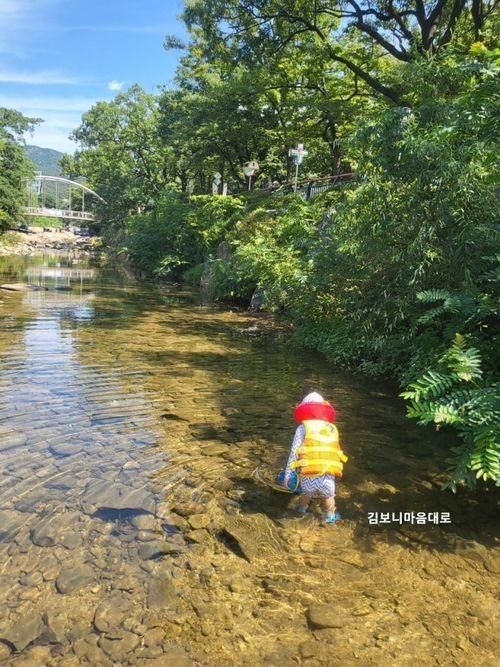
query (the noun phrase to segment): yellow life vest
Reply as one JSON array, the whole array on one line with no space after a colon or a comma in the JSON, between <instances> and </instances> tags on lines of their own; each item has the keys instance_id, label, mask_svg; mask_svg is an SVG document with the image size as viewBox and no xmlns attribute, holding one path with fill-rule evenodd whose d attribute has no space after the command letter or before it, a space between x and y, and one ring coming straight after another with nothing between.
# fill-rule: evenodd
<instances>
[{"instance_id":1,"label":"yellow life vest","mask_svg":"<svg viewBox=\"0 0 500 667\"><path fill-rule=\"evenodd\" d=\"M305 438L301 447L298 451L299 458L292 463L292 468L298 468L301 475L312 477L317 477L326 474L330 474L341 478L343 470L343 463L348 460L340 448L338 432L336 426L324 420L312 419L302 421L305 428Z\"/></svg>"}]
</instances>

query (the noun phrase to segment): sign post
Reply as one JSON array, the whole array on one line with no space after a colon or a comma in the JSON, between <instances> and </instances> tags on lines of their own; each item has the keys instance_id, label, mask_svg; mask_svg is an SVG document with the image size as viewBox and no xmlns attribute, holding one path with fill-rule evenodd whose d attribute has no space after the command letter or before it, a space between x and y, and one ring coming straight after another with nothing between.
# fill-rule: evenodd
<instances>
[{"instance_id":1,"label":"sign post","mask_svg":"<svg viewBox=\"0 0 500 667\"><path fill-rule=\"evenodd\" d=\"M222 175L218 172L216 172L213 179L212 184L212 192L214 195L219 194L219 187L222 179Z\"/></svg>"},{"instance_id":2,"label":"sign post","mask_svg":"<svg viewBox=\"0 0 500 667\"><path fill-rule=\"evenodd\" d=\"M260 167L257 161L253 160L248 162L243 165L243 172L245 176L248 176L249 180L248 187L248 191L251 191L252 179L253 175L259 171Z\"/></svg>"},{"instance_id":3,"label":"sign post","mask_svg":"<svg viewBox=\"0 0 500 667\"><path fill-rule=\"evenodd\" d=\"M289 149L289 153L288 153L290 157L294 157L294 162L296 166L294 192L298 191L297 190L298 182L298 177L299 165L303 162L303 157L308 155L308 151L304 149L304 145L300 142L295 150L294 148Z\"/></svg>"}]
</instances>

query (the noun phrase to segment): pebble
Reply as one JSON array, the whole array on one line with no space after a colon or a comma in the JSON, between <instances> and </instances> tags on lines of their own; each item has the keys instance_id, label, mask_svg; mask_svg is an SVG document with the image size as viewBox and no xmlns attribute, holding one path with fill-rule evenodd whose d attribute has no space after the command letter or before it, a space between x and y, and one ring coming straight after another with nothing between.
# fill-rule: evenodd
<instances>
[{"instance_id":1,"label":"pebble","mask_svg":"<svg viewBox=\"0 0 500 667\"><path fill-rule=\"evenodd\" d=\"M153 513L155 508L154 496L144 488L136 489L130 486L119 483L111 483L107 480L91 480L86 486L83 495L82 502L86 503L87 505L116 510L128 510L132 509L146 513Z\"/></svg>"}]
</instances>

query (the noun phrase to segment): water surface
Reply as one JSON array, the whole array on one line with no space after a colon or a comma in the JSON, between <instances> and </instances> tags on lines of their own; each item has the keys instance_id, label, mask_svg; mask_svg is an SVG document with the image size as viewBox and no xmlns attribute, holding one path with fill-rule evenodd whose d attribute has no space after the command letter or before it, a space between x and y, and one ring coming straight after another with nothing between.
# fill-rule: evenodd
<instances>
[{"instance_id":1,"label":"water surface","mask_svg":"<svg viewBox=\"0 0 500 667\"><path fill-rule=\"evenodd\" d=\"M447 439L422 431L406 420L402 403L393 397L395 389L338 372L313 353L295 352L266 334L264 323L241 312L206 306L186 288L140 283L92 260L69 256L0 258L0 283L24 282L44 287L39 291L0 292L0 661L15 665L280 665L292 660L309 664L355 664L415 664L493 664L495 603L491 592L498 569L493 503L489 493L456 498L438 491L443 466L436 452L448 446ZM303 519L295 515L287 497L258 482L281 468L293 433L291 410L303 395L314 388L335 402L343 445L350 458L337 500L345 523L324 529L314 513ZM452 524L368 524L368 512L449 512Z\"/></svg>"}]
</instances>

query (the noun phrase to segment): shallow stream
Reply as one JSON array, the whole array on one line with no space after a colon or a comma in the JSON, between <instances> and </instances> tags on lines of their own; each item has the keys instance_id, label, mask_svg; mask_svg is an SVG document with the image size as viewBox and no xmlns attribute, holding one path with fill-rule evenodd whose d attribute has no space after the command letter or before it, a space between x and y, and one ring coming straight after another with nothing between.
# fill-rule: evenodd
<instances>
[{"instance_id":1,"label":"shallow stream","mask_svg":"<svg viewBox=\"0 0 500 667\"><path fill-rule=\"evenodd\" d=\"M493 492L471 495L439 492L447 437L420 429L408 421L395 389L341 373L312 352L295 352L270 333L268 322L245 313L204 305L186 288L137 282L86 257L0 257L0 282L42 286L40 290L0 291L0 663L22 667L96 665L194 666L307 664L312 665L495 665L495 598L499 569ZM293 432L292 409L305 393L317 389L336 405L343 448L350 457L336 497L344 522L325 528L314 511L302 518L293 511L294 499L260 482L276 473L285 462Z\"/></svg>"}]
</instances>

